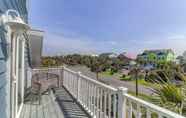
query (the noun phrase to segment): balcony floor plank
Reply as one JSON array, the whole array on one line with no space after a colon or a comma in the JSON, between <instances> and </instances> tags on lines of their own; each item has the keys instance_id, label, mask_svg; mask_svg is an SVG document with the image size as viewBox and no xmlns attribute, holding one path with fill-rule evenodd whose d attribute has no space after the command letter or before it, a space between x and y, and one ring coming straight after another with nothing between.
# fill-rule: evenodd
<instances>
[{"instance_id":1,"label":"balcony floor plank","mask_svg":"<svg viewBox=\"0 0 186 118\"><path fill-rule=\"evenodd\" d=\"M76 103L76 102L68 92L63 88L56 88L55 90L55 94L46 94L42 95L42 97L41 104L39 105L37 100L36 100L32 97L29 98L29 100L25 101L20 117L21 118L90 118L90 117L83 109L80 105Z\"/></svg>"}]
</instances>

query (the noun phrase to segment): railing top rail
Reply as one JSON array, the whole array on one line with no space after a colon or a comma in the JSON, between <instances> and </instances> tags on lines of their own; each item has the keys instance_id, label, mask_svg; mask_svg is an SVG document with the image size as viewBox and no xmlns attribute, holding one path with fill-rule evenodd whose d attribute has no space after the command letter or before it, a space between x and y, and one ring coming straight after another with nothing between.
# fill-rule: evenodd
<instances>
[{"instance_id":1,"label":"railing top rail","mask_svg":"<svg viewBox=\"0 0 186 118\"><path fill-rule=\"evenodd\" d=\"M116 90L117 92L117 89L105 84L93 79L82 74L80 74L80 77L84 78L82 79L86 79L86 80L91 82L97 85L110 90L115 92ZM76 74L78 73L74 71L69 69L70 68L63 68L66 70L74 74Z\"/></svg>"},{"instance_id":2,"label":"railing top rail","mask_svg":"<svg viewBox=\"0 0 186 118\"><path fill-rule=\"evenodd\" d=\"M166 109L153 104L140 99L126 93L122 95L124 96L124 97L128 99L128 100L136 103L141 105L142 106L147 107L145 108L150 109L151 112L156 112L161 115L166 116L169 118L186 118L186 117L185 117L173 112ZM118 91L119 90L113 87L100 82L96 80L91 78L79 73L72 70L68 68L64 67L63 68L63 69L73 74L79 74L79 75L81 78L93 83L94 84L109 90L115 92L116 92ZM62 67L54 67L50 68L36 68L31 70L34 70L39 71L39 70L43 71L41 70L45 71L55 69L62 69Z\"/></svg>"},{"instance_id":3,"label":"railing top rail","mask_svg":"<svg viewBox=\"0 0 186 118\"><path fill-rule=\"evenodd\" d=\"M105 88L115 92L117 91L117 89L108 85L107 85L96 80L90 78L84 75L80 74L81 78L82 76L84 80L85 79L95 84L97 84L97 85Z\"/></svg>"},{"instance_id":4,"label":"railing top rail","mask_svg":"<svg viewBox=\"0 0 186 118\"><path fill-rule=\"evenodd\" d=\"M166 109L153 104L140 99L128 94L124 94L124 96L128 98L129 100L139 104L142 106L146 107L153 110L152 111L152 112L156 112L162 115L167 116L173 118L186 118L186 117L185 117L173 112Z\"/></svg>"},{"instance_id":5,"label":"railing top rail","mask_svg":"<svg viewBox=\"0 0 186 118\"><path fill-rule=\"evenodd\" d=\"M62 67L53 67L47 68L49 67L44 67L42 68L34 68L31 70L36 71L42 71L55 69L62 69Z\"/></svg>"},{"instance_id":6,"label":"railing top rail","mask_svg":"<svg viewBox=\"0 0 186 118\"><path fill-rule=\"evenodd\" d=\"M78 74L78 72L77 72L65 67L64 70L65 70L73 74Z\"/></svg>"}]
</instances>

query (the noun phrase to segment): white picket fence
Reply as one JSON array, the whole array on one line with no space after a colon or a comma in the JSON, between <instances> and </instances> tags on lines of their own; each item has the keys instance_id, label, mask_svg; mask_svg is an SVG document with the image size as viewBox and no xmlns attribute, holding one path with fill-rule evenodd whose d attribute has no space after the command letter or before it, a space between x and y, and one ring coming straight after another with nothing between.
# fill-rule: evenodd
<instances>
[{"instance_id":1,"label":"white picket fence","mask_svg":"<svg viewBox=\"0 0 186 118\"><path fill-rule=\"evenodd\" d=\"M93 118L186 118L182 116L170 111L140 99L128 94L127 92L127 88L120 87L116 88L114 88L98 81L85 76L79 72L76 72L64 67L59 68L58 66L58 68L36 69L34 69L34 72L46 72L58 74L62 81L63 85L69 92L82 106Z\"/></svg>"}]
</instances>

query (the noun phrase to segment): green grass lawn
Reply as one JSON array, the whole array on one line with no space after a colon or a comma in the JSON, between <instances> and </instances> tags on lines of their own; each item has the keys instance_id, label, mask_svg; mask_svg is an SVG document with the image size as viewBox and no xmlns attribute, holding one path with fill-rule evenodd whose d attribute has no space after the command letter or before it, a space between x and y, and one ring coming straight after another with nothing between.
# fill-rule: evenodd
<instances>
[{"instance_id":1,"label":"green grass lawn","mask_svg":"<svg viewBox=\"0 0 186 118\"><path fill-rule=\"evenodd\" d=\"M122 76L119 72L113 74L112 75L108 69L107 71L105 71L98 74L102 77L104 77L107 78L105 77L118 79Z\"/></svg>"}]
</instances>

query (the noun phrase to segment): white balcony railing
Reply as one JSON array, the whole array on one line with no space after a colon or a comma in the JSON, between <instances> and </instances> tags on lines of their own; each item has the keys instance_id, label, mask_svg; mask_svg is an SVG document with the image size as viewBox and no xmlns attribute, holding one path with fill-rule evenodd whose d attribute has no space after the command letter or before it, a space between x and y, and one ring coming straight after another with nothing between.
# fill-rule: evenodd
<instances>
[{"instance_id":1,"label":"white balcony railing","mask_svg":"<svg viewBox=\"0 0 186 118\"><path fill-rule=\"evenodd\" d=\"M42 72L46 72L58 74L62 81L63 85L69 92L82 106L92 117L97 118L186 118L182 116L170 111L150 103L130 95L127 93L127 89L121 87L117 88L117 89L90 78L81 74L80 72L75 72L67 68L63 67L61 68L39 69L34 69L34 73Z\"/></svg>"}]
</instances>

